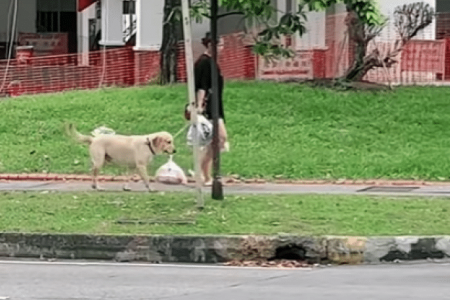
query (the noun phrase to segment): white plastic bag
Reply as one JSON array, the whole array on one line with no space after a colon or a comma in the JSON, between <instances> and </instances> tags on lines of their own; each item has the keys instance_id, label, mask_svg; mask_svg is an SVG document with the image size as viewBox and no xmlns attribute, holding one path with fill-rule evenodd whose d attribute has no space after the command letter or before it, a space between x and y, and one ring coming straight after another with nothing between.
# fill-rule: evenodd
<instances>
[{"instance_id":1,"label":"white plastic bag","mask_svg":"<svg viewBox=\"0 0 450 300\"><path fill-rule=\"evenodd\" d=\"M199 146L203 147L204 146L208 145L212 140L213 136L213 125L202 115L198 115L197 118L197 124L192 124L189 128L189 130L187 134L187 145L192 146L194 142L194 129L196 126L197 130L197 133L199 137Z\"/></svg>"},{"instance_id":2,"label":"white plastic bag","mask_svg":"<svg viewBox=\"0 0 450 300\"><path fill-rule=\"evenodd\" d=\"M168 162L160 167L156 172L156 181L167 184L187 184L187 179L183 171L173 160L172 155L171 155Z\"/></svg>"},{"instance_id":3,"label":"white plastic bag","mask_svg":"<svg viewBox=\"0 0 450 300\"><path fill-rule=\"evenodd\" d=\"M91 134L95 137L101 135L115 135L115 131L111 129L104 126L101 126L92 131Z\"/></svg>"}]
</instances>

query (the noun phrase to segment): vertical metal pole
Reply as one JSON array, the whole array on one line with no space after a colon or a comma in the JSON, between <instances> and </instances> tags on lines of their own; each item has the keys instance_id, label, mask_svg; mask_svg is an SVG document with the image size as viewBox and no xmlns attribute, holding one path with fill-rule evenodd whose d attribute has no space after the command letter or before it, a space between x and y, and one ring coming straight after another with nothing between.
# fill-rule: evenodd
<instances>
[{"instance_id":1,"label":"vertical metal pole","mask_svg":"<svg viewBox=\"0 0 450 300\"><path fill-rule=\"evenodd\" d=\"M185 52L187 76L189 101L192 108L196 108L195 82L194 81L194 62L192 50L192 39L190 15L189 4L189 0L182 0L182 7L183 23ZM193 147L194 153L194 168L196 185L197 195L197 206L200 210L204 207L204 203L202 189L200 163L200 158L199 137L197 132L197 128L193 125L194 135ZM193 109L191 112L191 124L197 124L197 110Z\"/></svg>"},{"instance_id":2,"label":"vertical metal pole","mask_svg":"<svg viewBox=\"0 0 450 300\"><path fill-rule=\"evenodd\" d=\"M210 28L212 40L212 57L213 61L212 68L212 106L213 128L213 139L212 143L213 149L213 175L212 198L218 200L223 200L223 190L222 183L220 179L220 158L219 135L219 88L217 64L217 22L218 0L211 0L211 13Z\"/></svg>"}]
</instances>

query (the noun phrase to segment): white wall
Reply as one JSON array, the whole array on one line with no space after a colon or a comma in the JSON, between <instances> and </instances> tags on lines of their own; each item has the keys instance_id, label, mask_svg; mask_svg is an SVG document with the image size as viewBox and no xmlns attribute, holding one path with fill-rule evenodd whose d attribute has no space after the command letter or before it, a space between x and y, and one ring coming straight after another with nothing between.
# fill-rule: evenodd
<instances>
[{"instance_id":1,"label":"white wall","mask_svg":"<svg viewBox=\"0 0 450 300\"><path fill-rule=\"evenodd\" d=\"M100 45L105 46L124 46L123 37L122 21L123 11L123 6L121 0L102 0L101 3L101 39L99 42ZM143 0L137 0L136 7L137 5L136 12L139 17L139 4ZM139 28L139 22L138 25Z\"/></svg>"},{"instance_id":2,"label":"white wall","mask_svg":"<svg viewBox=\"0 0 450 300\"><path fill-rule=\"evenodd\" d=\"M136 36L136 50L159 50L162 42L162 32L164 9L164 0L154 0L150 1L146 0L136 0L136 15L137 19Z\"/></svg>"},{"instance_id":3,"label":"white wall","mask_svg":"<svg viewBox=\"0 0 450 300\"><path fill-rule=\"evenodd\" d=\"M77 12L77 37L78 53L85 53L89 52L89 19L96 19L96 6L97 5L93 4L81 12Z\"/></svg>"},{"instance_id":4,"label":"white wall","mask_svg":"<svg viewBox=\"0 0 450 300\"><path fill-rule=\"evenodd\" d=\"M201 43L201 39L205 36L206 32L210 32L210 23L209 19L205 18L202 19L204 20L200 23L196 23L195 19L191 19L192 44L192 48L194 60L198 58L205 50L204 46ZM193 4L199 0L192 0ZM217 31L220 31L219 27Z\"/></svg>"},{"instance_id":5,"label":"white wall","mask_svg":"<svg viewBox=\"0 0 450 300\"><path fill-rule=\"evenodd\" d=\"M301 36L297 33L295 36L295 49L299 50L320 49L326 48L325 46L326 12L322 11L317 12L315 11L307 11L306 6L305 9L307 19L305 22L306 32ZM297 11L300 0L293 0L293 8L296 13ZM282 5L285 5L285 0L278 3L278 9L280 10Z\"/></svg>"},{"instance_id":6,"label":"white wall","mask_svg":"<svg viewBox=\"0 0 450 300\"><path fill-rule=\"evenodd\" d=\"M192 19L192 41L193 55L194 59L198 58L205 51L205 47L201 44L201 39L205 36L206 32L210 32L210 23L209 19L205 19L202 23L195 23L194 19L193 21Z\"/></svg>"},{"instance_id":7,"label":"white wall","mask_svg":"<svg viewBox=\"0 0 450 300\"><path fill-rule=\"evenodd\" d=\"M82 12L78 13L78 51L81 53L88 52L89 33L88 28L88 20L95 17L95 4L86 9ZM204 48L201 44L201 39L210 28L210 23L208 19L204 19L202 23L195 23L194 19L192 22L193 46L194 57L198 57L200 55L204 52ZM154 33L159 33L152 36L147 41L141 40L142 43L147 43L143 46L152 46L156 47L161 44L162 40L161 36L162 34L162 21L158 20L147 20L153 22L150 27ZM156 3L152 6L160 8L161 7L160 3ZM143 16L144 19L149 17ZM161 15L163 12L161 8ZM140 16L135 16L138 18Z\"/></svg>"},{"instance_id":8,"label":"white wall","mask_svg":"<svg viewBox=\"0 0 450 300\"><path fill-rule=\"evenodd\" d=\"M296 50L317 49L321 49L325 48L325 34L326 22L325 24L326 13L324 10L319 12L306 12L307 20L305 23L306 31L300 38L300 34L296 34Z\"/></svg>"},{"instance_id":9,"label":"white wall","mask_svg":"<svg viewBox=\"0 0 450 300\"><path fill-rule=\"evenodd\" d=\"M17 17L17 28L19 32L36 33L36 0L18 0ZM10 0L0 0L0 42L6 42L6 34L8 26L8 18L9 12ZM14 12L14 5L11 10ZM11 21L12 19L12 13L11 14Z\"/></svg>"}]
</instances>

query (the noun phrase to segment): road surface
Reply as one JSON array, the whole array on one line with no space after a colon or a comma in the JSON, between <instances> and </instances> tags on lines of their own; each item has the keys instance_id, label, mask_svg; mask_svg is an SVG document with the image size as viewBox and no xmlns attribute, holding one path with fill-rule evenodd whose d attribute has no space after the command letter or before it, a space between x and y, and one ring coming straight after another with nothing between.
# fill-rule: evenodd
<instances>
[{"instance_id":1,"label":"road surface","mask_svg":"<svg viewBox=\"0 0 450 300\"><path fill-rule=\"evenodd\" d=\"M400 265L354 266L324 267L308 269L267 269L188 265L167 265L73 262L7 261L0 261L0 299L21 300L27 299L52 300L71 300L76 299L85 300L116 299L124 300L153 299L206 300L238 300L243 299L272 300L324 299L343 300L355 299L360 300L397 300L450 299L450 264L437 264L427 263Z\"/></svg>"}]
</instances>

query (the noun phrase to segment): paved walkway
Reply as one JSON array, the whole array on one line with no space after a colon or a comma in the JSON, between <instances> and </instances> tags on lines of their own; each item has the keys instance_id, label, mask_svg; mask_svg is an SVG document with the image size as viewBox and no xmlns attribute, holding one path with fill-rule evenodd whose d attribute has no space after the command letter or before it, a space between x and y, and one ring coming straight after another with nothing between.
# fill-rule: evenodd
<instances>
[{"instance_id":1,"label":"paved walkway","mask_svg":"<svg viewBox=\"0 0 450 300\"><path fill-rule=\"evenodd\" d=\"M425 185L421 184L401 185L381 185L359 184L286 184L264 183L257 184L253 183L242 183L240 184L225 184L224 189L224 193L229 195L236 194L333 194L337 195L350 194L392 195L403 196L431 196L450 197L450 184L441 184ZM0 181L0 190L7 191L92 191L90 181L36 181L24 180L16 181ZM195 192L195 187L193 183L186 186L180 185L166 185L158 183L153 183L153 187L158 191L169 192L173 191L182 192ZM101 187L108 191L122 191L123 182L102 182ZM133 191L146 191L142 182L131 182L130 186ZM210 188L203 188L205 192L209 192Z\"/></svg>"}]
</instances>

